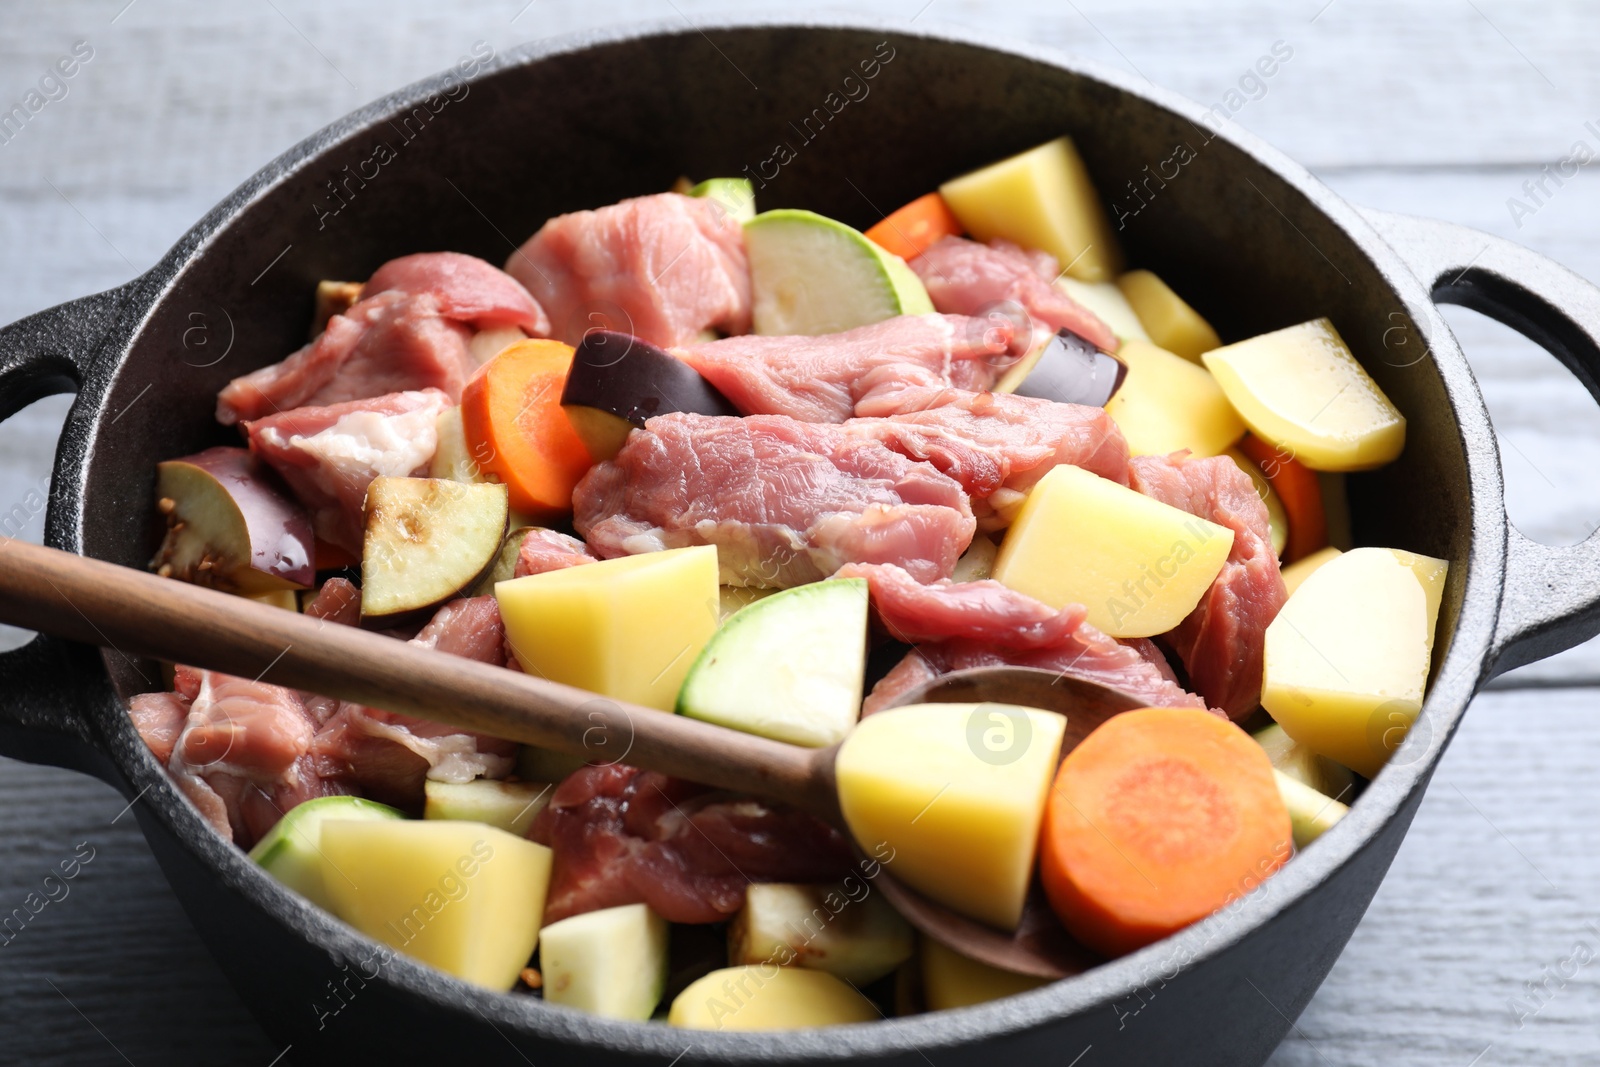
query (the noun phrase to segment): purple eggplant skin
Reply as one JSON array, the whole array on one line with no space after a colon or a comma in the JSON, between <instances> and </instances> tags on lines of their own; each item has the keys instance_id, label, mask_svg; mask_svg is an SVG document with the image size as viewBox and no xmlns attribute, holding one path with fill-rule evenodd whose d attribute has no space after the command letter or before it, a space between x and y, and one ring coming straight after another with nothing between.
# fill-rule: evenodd
<instances>
[{"instance_id":1,"label":"purple eggplant skin","mask_svg":"<svg viewBox=\"0 0 1600 1067\"><path fill-rule=\"evenodd\" d=\"M160 574L245 595L311 587L315 579L315 544L310 512L293 497L270 469L244 447L219 446L157 465L157 504L167 523L167 534L151 566Z\"/></svg>"},{"instance_id":2,"label":"purple eggplant skin","mask_svg":"<svg viewBox=\"0 0 1600 1067\"><path fill-rule=\"evenodd\" d=\"M1126 378L1127 366L1113 355L1100 350L1089 341L1064 328L1052 338L1036 364L1015 390L1015 394L1060 402L1102 407L1113 397Z\"/></svg>"},{"instance_id":3,"label":"purple eggplant skin","mask_svg":"<svg viewBox=\"0 0 1600 1067\"><path fill-rule=\"evenodd\" d=\"M562 398L563 407L590 407L619 418L634 427L642 427L648 418L672 412L685 412L705 415L736 416L741 413L696 371L661 348L631 335L613 331L595 330L586 334L577 346Z\"/></svg>"}]
</instances>

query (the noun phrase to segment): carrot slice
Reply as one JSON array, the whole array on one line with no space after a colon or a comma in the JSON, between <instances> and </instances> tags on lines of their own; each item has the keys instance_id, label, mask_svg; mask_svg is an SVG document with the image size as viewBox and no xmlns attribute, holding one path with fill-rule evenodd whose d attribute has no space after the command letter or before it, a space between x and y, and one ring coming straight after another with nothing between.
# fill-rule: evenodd
<instances>
[{"instance_id":1,"label":"carrot slice","mask_svg":"<svg viewBox=\"0 0 1600 1067\"><path fill-rule=\"evenodd\" d=\"M538 518L549 518L571 510L572 490L592 463L591 456L561 407L561 395L575 352L571 346L552 340L524 340L505 349L477 371L464 388L461 401L462 423L470 452L482 472L507 484L511 508Z\"/></svg>"},{"instance_id":2,"label":"carrot slice","mask_svg":"<svg viewBox=\"0 0 1600 1067\"><path fill-rule=\"evenodd\" d=\"M1314 553L1328 544L1328 529L1320 483L1316 474L1287 451L1248 433L1239 443L1239 447L1261 470L1284 506L1288 522L1288 533L1283 562L1290 563Z\"/></svg>"},{"instance_id":3,"label":"carrot slice","mask_svg":"<svg viewBox=\"0 0 1600 1067\"><path fill-rule=\"evenodd\" d=\"M908 261L918 256L930 246L945 236L958 236L964 233L964 229L938 191L920 197L891 213L882 220L865 231L865 236L886 250Z\"/></svg>"},{"instance_id":4,"label":"carrot slice","mask_svg":"<svg viewBox=\"0 0 1600 1067\"><path fill-rule=\"evenodd\" d=\"M1185 708L1148 708L1118 714L1098 727L1064 759L1049 798L1041 834L1041 875L1051 906L1068 930L1087 946L1110 956L1121 955L1159 940L1246 895L1291 856L1292 824L1265 751L1237 726L1210 712Z\"/></svg>"}]
</instances>

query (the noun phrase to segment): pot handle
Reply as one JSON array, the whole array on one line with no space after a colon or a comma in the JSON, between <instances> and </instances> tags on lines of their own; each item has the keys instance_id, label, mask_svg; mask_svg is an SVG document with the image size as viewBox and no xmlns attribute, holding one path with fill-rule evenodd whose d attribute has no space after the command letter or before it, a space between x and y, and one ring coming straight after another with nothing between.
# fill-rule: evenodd
<instances>
[{"instance_id":1,"label":"pot handle","mask_svg":"<svg viewBox=\"0 0 1600 1067\"><path fill-rule=\"evenodd\" d=\"M113 764L97 745L83 710L109 698L104 668L95 649L39 635L23 647L0 654L0 755L87 772L116 784ZM121 287L71 301L29 316L0 329L0 421L45 396L79 391L96 371L96 357L133 282ZM46 541L61 548L79 548L64 542L73 536L56 527L57 495L78 482L81 471L57 454L46 524ZM5 550L19 510L27 518L41 505L32 494L20 501L7 502L0 522L0 566L5 566Z\"/></svg>"},{"instance_id":2,"label":"pot handle","mask_svg":"<svg viewBox=\"0 0 1600 1067\"><path fill-rule=\"evenodd\" d=\"M1453 223L1362 208L1363 214L1430 290L1434 301L1468 307L1512 328L1553 354L1600 402L1600 288L1552 260L1511 241ZM1530 540L1508 521L1504 591L1484 680L1572 647L1600 633L1600 530L1572 546L1547 546Z\"/></svg>"}]
</instances>

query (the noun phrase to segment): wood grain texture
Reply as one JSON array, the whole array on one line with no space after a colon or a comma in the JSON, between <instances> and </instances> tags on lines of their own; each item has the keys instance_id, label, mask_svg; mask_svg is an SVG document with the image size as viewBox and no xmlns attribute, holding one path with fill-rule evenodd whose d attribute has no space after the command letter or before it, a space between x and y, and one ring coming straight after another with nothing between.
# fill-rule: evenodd
<instances>
[{"instance_id":1,"label":"wood grain texture","mask_svg":"<svg viewBox=\"0 0 1600 1067\"><path fill-rule=\"evenodd\" d=\"M729 5L688 0L505 0L452 3L278 0L268 5L209 5L192 0L71 0L47 6L8 5L0 34L0 111L20 99L77 40L89 40L96 55L0 154L0 321L123 281L149 266L200 214L272 156L353 107L451 63L481 38L500 50L537 37L635 19L700 22ZM1587 167L1516 224L1506 201L1584 138L1600 149L1584 122L1600 118L1600 66L1592 63L1600 6L1577 0L1536 5L1497 0L1337 0L1053 3L1048 0L898 0L853 10L982 31L1082 53L1208 103L1220 102L1277 39L1295 55L1235 116L1356 202L1461 221L1517 240L1600 280L1600 176ZM1587 966L1518 1026L1509 1002L1563 961L1599 915L1593 835L1600 809L1589 774L1600 758L1599 690L1493 692L1478 700L1444 761L1394 869L1346 953L1272 1062L1277 1067L1323 1064L1591 1064L1600 1061L1600 962ZM0 762L0 912L16 905L82 841L97 849L67 898L46 908L0 957L0 1061L42 1063L234 1063L266 1066L275 1056L191 933L141 841L111 790L71 774ZM1600 522L1600 413L1566 372L1518 337L1465 311L1447 313L1478 372L1501 440L1514 519L1536 539L1573 541ZM39 488L68 399L52 398L0 427L0 516ZM1600 650L1592 646L1506 676L1506 684L1600 682ZM744 8L792 12L794 5L758 0Z\"/></svg>"}]
</instances>

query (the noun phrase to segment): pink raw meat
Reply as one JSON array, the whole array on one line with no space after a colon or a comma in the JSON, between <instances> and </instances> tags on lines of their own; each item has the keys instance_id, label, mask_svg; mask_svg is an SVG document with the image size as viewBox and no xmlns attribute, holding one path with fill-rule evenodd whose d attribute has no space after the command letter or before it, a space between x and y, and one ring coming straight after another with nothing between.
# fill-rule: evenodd
<instances>
[{"instance_id":1,"label":"pink raw meat","mask_svg":"<svg viewBox=\"0 0 1600 1067\"><path fill-rule=\"evenodd\" d=\"M555 338L575 345L594 328L622 331L663 347L688 343L712 327L734 334L749 330L751 309L749 269L740 224L711 200L664 193L626 200L594 211L574 212L551 219L507 261L506 271L524 286L549 313Z\"/></svg>"},{"instance_id":2,"label":"pink raw meat","mask_svg":"<svg viewBox=\"0 0 1600 1067\"><path fill-rule=\"evenodd\" d=\"M704 923L724 921L744 905L746 886L752 882L823 882L840 880L852 867L850 848L838 832L811 816L759 800L713 792L705 786L618 764L582 768L563 781L527 836L554 849L554 867L543 920L547 923L598 909L642 902L671 922Z\"/></svg>"},{"instance_id":3,"label":"pink raw meat","mask_svg":"<svg viewBox=\"0 0 1600 1067\"><path fill-rule=\"evenodd\" d=\"M854 414L855 404L870 392L889 384L960 388L973 391L986 390L1027 347L1015 348L1012 328L1004 321L991 327L982 320L946 315L900 316L837 334L814 336L741 336L684 348L674 353L698 371L744 414L779 414L810 422L843 422Z\"/></svg>"},{"instance_id":4,"label":"pink raw meat","mask_svg":"<svg viewBox=\"0 0 1600 1067\"><path fill-rule=\"evenodd\" d=\"M851 564L842 567L833 577L867 579L871 605L882 626L895 640L910 644L945 641L955 636L1015 649L1050 648L1071 639L1086 616L1085 608L1076 604L1058 612L1043 603L992 580L969 582L940 581L923 585L902 568L891 564Z\"/></svg>"},{"instance_id":5,"label":"pink raw meat","mask_svg":"<svg viewBox=\"0 0 1600 1067\"><path fill-rule=\"evenodd\" d=\"M1166 638L1184 663L1196 691L1236 720L1249 716L1258 706L1262 681L1265 631L1288 597L1271 540L1268 513L1250 478L1227 455L1199 460L1179 452L1169 457L1141 456L1131 461L1132 488L1163 502L1233 530L1234 538L1227 562L1195 609Z\"/></svg>"},{"instance_id":6,"label":"pink raw meat","mask_svg":"<svg viewBox=\"0 0 1600 1067\"><path fill-rule=\"evenodd\" d=\"M255 420L309 406L325 406L405 391L439 389L454 403L477 364L469 352L469 329L445 316L438 296L391 291L376 294L330 320L325 331L305 347L283 361L234 380L219 393L216 416L223 425Z\"/></svg>"},{"instance_id":7,"label":"pink raw meat","mask_svg":"<svg viewBox=\"0 0 1600 1067\"><path fill-rule=\"evenodd\" d=\"M782 416L716 417L677 413L649 419L644 429L635 431L615 459L594 466L574 491L574 523L594 553L608 557L703 544L716 544L724 584L784 588L824 578L848 562L895 562L921 580L947 578L976 529L967 497L959 484L930 465L909 460L841 426L802 423Z\"/></svg>"},{"instance_id":8,"label":"pink raw meat","mask_svg":"<svg viewBox=\"0 0 1600 1067\"><path fill-rule=\"evenodd\" d=\"M962 390L917 387L876 391L856 406L858 417L845 423L846 428L873 438L908 458L927 461L959 481L971 496L981 500L1001 488L1025 491L1058 464L1072 464L1120 484L1127 484L1128 452L1124 437L1105 409L1007 394L967 392Z\"/></svg>"},{"instance_id":9,"label":"pink raw meat","mask_svg":"<svg viewBox=\"0 0 1600 1067\"><path fill-rule=\"evenodd\" d=\"M367 488L377 476L411 476L424 474L437 448L436 419L452 402L444 392L430 389L346 402L326 407L307 407L245 424L251 449L282 475L301 502L312 510L315 533L324 540L359 555L362 547L364 504Z\"/></svg>"},{"instance_id":10,"label":"pink raw meat","mask_svg":"<svg viewBox=\"0 0 1600 1067\"><path fill-rule=\"evenodd\" d=\"M1113 352L1118 348L1117 338L1103 321L1053 284L1060 274L1056 259L1044 252L1026 252L1012 243L997 239L986 245L961 237L945 236L909 263L924 283L934 307L940 312L972 316L1021 309L1039 339L1066 328L1102 349Z\"/></svg>"},{"instance_id":11,"label":"pink raw meat","mask_svg":"<svg viewBox=\"0 0 1600 1067\"><path fill-rule=\"evenodd\" d=\"M593 562L597 559L582 541L554 530L536 528L528 531L521 544L514 572L516 578Z\"/></svg>"},{"instance_id":12,"label":"pink raw meat","mask_svg":"<svg viewBox=\"0 0 1600 1067\"><path fill-rule=\"evenodd\" d=\"M518 327L533 336L548 336L550 326L547 315L522 284L502 270L477 257L451 252L418 253L389 261L375 272L362 289L361 300L389 290L415 295L430 294L438 299L441 315L479 330Z\"/></svg>"}]
</instances>

